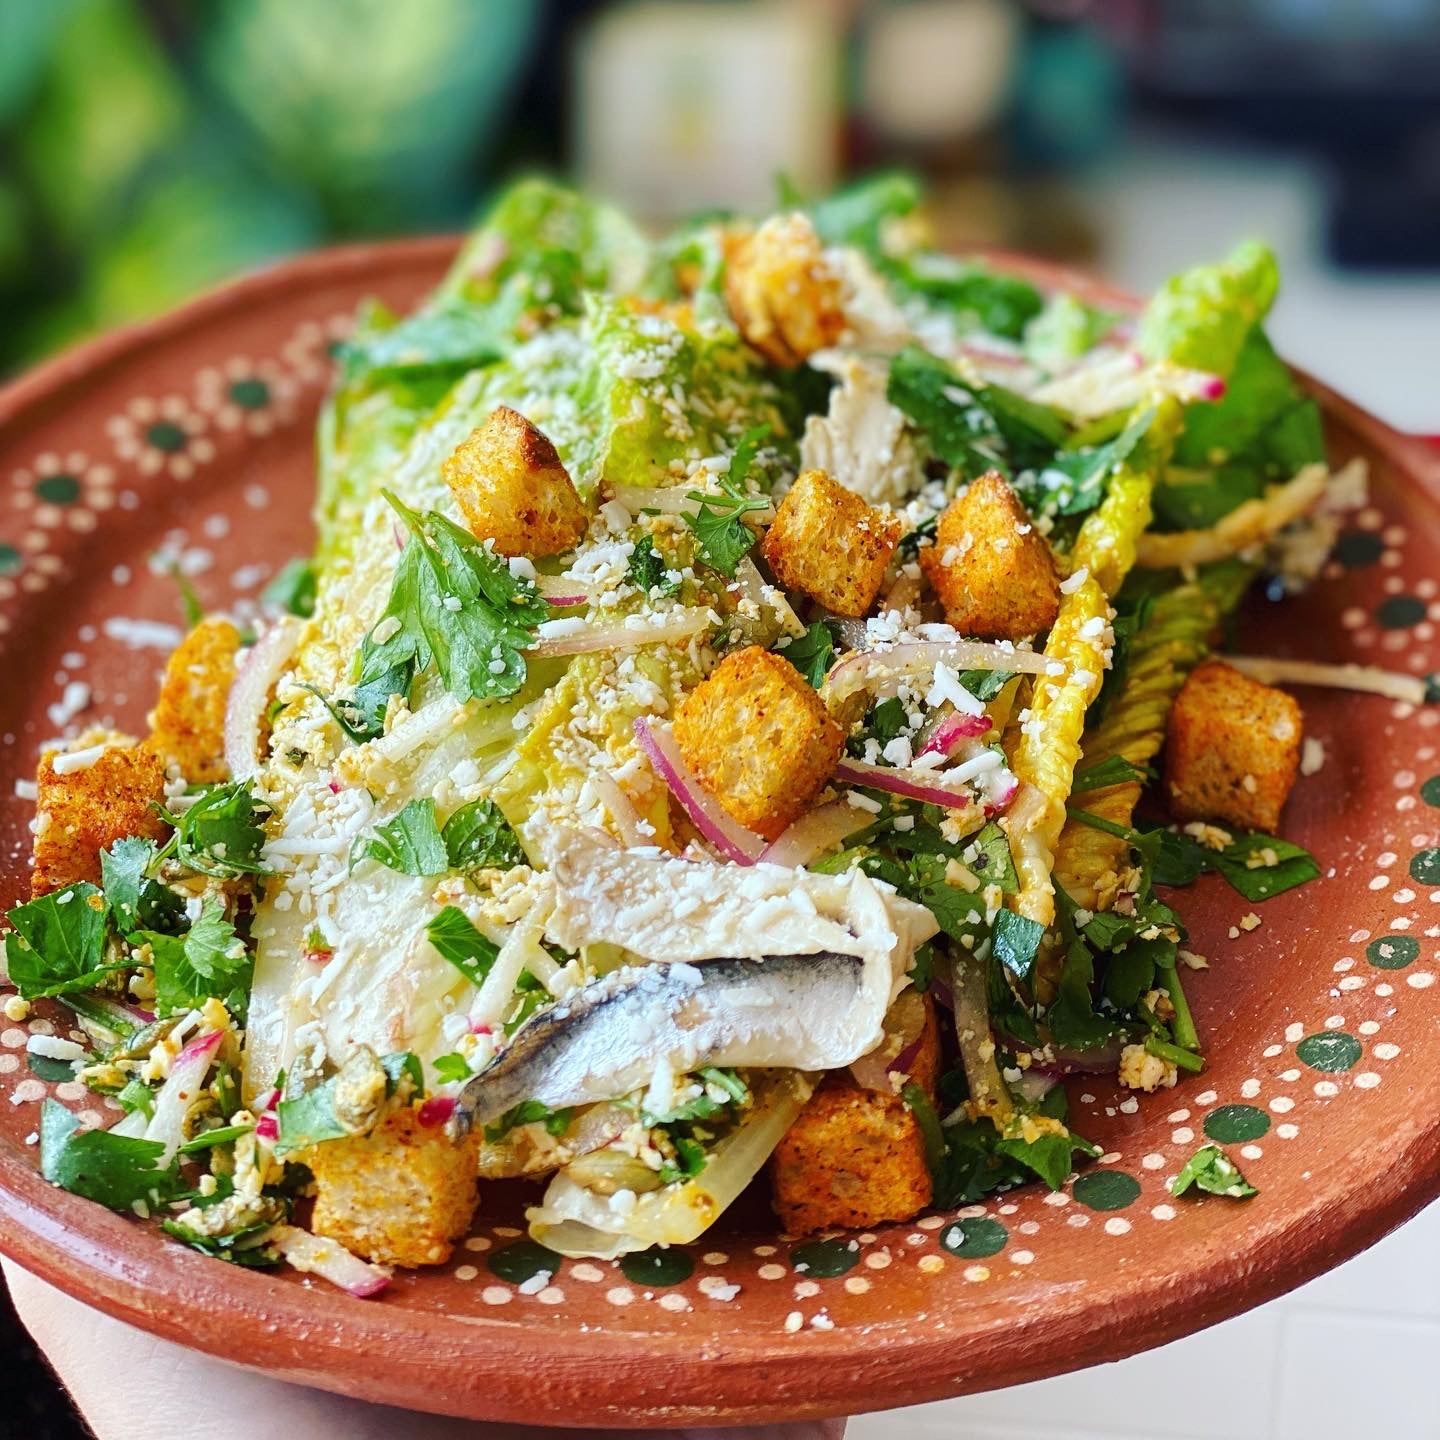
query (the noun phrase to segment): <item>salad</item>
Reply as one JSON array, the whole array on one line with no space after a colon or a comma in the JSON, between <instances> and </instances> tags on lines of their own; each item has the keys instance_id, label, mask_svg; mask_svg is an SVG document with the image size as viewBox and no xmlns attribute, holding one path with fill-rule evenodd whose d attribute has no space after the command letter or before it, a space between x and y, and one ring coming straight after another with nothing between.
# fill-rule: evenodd
<instances>
[{"instance_id":1,"label":"salad","mask_svg":"<svg viewBox=\"0 0 1440 1440\"><path fill-rule=\"evenodd\" d=\"M1256 244L1173 278L1135 315L932 250L913 184L889 176L758 221L708 218L652 240L613 208L538 180L508 190L416 313L360 312L320 422L315 555L284 570L259 628L203 617L170 660L146 737L90 730L40 758L32 898L8 912L6 1016L58 1003L76 1039L31 1035L31 1067L110 1097L120 1118L98 1130L49 1099L37 1137L44 1176L83 1197L160 1222L178 1241L237 1265L293 1265L368 1296L395 1267L443 1263L496 1179L531 1180L530 1236L559 1255L605 1257L696 1240L753 1181L791 1235L898 1220L1035 1180L1056 1188L1097 1149L1068 1125L1063 1077L1108 1071L1136 1092L1172 1088L1207 1064L1187 990L1211 962L1187 946L1184 886L1213 871L1255 904L1318 875L1315 859L1278 833L1287 793L1322 758L1283 682L1338 684L1411 698L1411 678L1214 652L1249 587L1296 589L1318 572L1365 475L1328 466L1318 408L1275 355L1262 328L1279 284L1273 255ZM1182 1178L1221 1195L1254 1193L1226 1155L1201 1151Z\"/></svg>"}]
</instances>

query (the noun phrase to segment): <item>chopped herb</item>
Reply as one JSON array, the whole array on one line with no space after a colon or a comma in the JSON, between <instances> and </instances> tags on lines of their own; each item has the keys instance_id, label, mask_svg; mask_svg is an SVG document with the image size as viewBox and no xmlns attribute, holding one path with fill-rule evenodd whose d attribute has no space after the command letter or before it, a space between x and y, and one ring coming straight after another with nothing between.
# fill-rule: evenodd
<instances>
[{"instance_id":1,"label":"chopped herb","mask_svg":"<svg viewBox=\"0 0 1440 1440\"><path fill-rule=\"evenodd\" d=\"M914 1116L922 1138L927 1164L933 1176L940 1171L945 1161L946 1151L945 1137L938 1117L930 1098L922 1087L912 1082L904 1085L901 1091L902 1101Z\"/></svg>"},{"instance_id":2,"label":"chopped herb","mask_svg":"<svg viewBox=\"0 0 1440 1440\"><path fill-rule=\"evenodd\" d=\"M1301 846L1279 838L1258 833L1237 835L1225 850L1214 855L1213 865L1236 891L1249 901L1265 900L1318 877L1321 871L1313 856ZM1267 863L1272 853L1276 863Z\"/></svg>"},{"instance_id":3,"label":"chopped herb","mask_svg":"<svg viewBox=\"0 0 1440 1440\"><path fill-rule=\"evenodd\" d=\"M1237 1166L1216 1145L1207 1145L1199 1148L1181 1169L1171 1187L1172 1196L1181 1196L1193 1186L1207 1193L1239 1199L1249 1198L1258 1193L1258 1189L1247 1181Z\"/></svg>"},{"instance_id":4,"label":"chopped herb","mask_svg":"<svg viewBox=\"0 0 1440 1440\"><path fill-rule=\"evenodd\" d=\"M745 487L758 449L769 434L769 426L761 425L747 430L737 444L731 458L729 471L722 481L720 495L692 490L686 497L699 506L697 513L685 515L685 522L695 535L700 552L706 565L732 579L740 561L756 543L756 533L741 519L745 514L766 509L771 504L766 496L751 496Z\"/></svg>"},{"instance_id":5,"label":"chopped herb","mask_svg":"<svg viewBox=\"0 0 1440 1440\"><path fill-rule=\"evenodd\" d=\"M389 1053L381 1057L379 1062L386 1078L386 1097L391 1097L407 1085L414 1094L424 1095L423 1069L419 1057L411 1051Z\"/></svg>"},{"instance_id":6,"label":"chopped herb","mask_svg":"<svg viewBox=\"0 0 1440 1440\"><path fill-rule=\"evenodd\" d=\"M1139 415L1117 436L1106 444L1070 450L1060 449L1049 462L1037 470L1027 471L1023 482L1017 476L1017 489L1032 514L1073 516L1083 514L1095 508L1103 500L1109 476L1131 455L1150 427L1155 413L1152 408Z\"/></svg>"},{"instance_id":7,"label":"chopped herb","mask_svg":"<svg viewBox=\"0 0 1440 1440\"><path fill-rule=\"evenodd\" d=\"M188 1155L212 1149L218 1146L231 1144L254 1132L253 1125L232 1125L217 1127L204 1131L179 1146L179 1154Z\"/></svg>"},{"instance_id":8,"label":"chopped herb","mask_svg":"<svg viewBox=\"0 0 1440 1440\"><path fill-rule=\"evenodd\" d=\"M289 560L261 591L260 598L262 602L298 617L307 618L313 615L317 596L317 571L312 561L303 557L296 557Z\"/></svg>"},{"instance_id":9,"label":"chopped herb","mask_svg":"<svg viewBox=\"0 0 1440 1440\"><path fill-rule=\"evenodd\" d=\"M261 825L271 812L254 798L247 781L230 781L192 790L193 802L182 813L161 812L175 828L175 836L157 855L159 861L172 854L183 867L216 877L269 874L260 858L266 835Z\"/></svg>"},{"instance_id":10,"label":"chopped herb","mask_svg":"<svg viewBox=\"0 0 1440 1440\"><path fill-rule=\"evenodd\" d=\"M1014 678L1014 673L997 670L968 670L960 673L958 677L959 684L975 698L983 703L988 702L996 698L1007 683Z\"/></svg>"},{"instance_id":11,"label":"chopped herb","mask_svg":"<svg viewBox=\"0 0 1440 1440\"><path fill-rule=\"evenodd\" d=\"M174 1220L164 1220L161 1227L171 1236L207 1256L247 1268L269 1268L281 1264L279 1255L264 1243L263 1237L271 1228L271 1221L265 1220L222 1235L211 1235L191 1229Z\"/></svg>"},{"instance_id":12,"label":"chopped herb","mask_svg":"<svg viewBox=\"0 0 1440 1440\"><path fill-rule=\"evenodd\" d=\"M1016 894L1020 886L1015 868L1008 835L995 820L987 822L966 847L974 846L977 852L973 860L968 861L969 868L987 884L998 884L1004 894Z\"/></svg>"},{"instance_id":13,"label":"chopped herb","mask_svg":"<svg viewBox=\"0 0 1440 1440\"><path fill-rule=\"evenodd\" d=\"M525 863L525 854L515 833L497 805L492 800L480 798L461 807L452 814L443 827L441 835L451 868L465 871L490 867L508 870Z\"/></svg>"},{"instance_id":14,"label":"chopped herb","mask_svg":"<svg viewBox=\"0 0 1440 1440\"><path fill-rule=\"evenodd\" d=\"M395 695L409 696L414 676L414 661L408 659L380 672L356 685L350 697L342 696L332 700L311 684L300 686L317 697L349 737L360 744L382 735L391 697Z\"/></svg>"},{"instance_id":15,"label":"chopped herb","mask_svg":"<svg viewBox=\"0 0 1440 1440\"><path fill-rule=\"evenodd\" d=\"M1003 909L996 915L992 928L992 941L994 953L1010 974L1020 981L1029 980L1045 929L1039 922Z\"/></svg>"},{"instance_id":16,"label":"chopped herb","mask_svg":"<svg viewBox=\"0 0 1440 1440\"><path fill-rule=\"evenodd\" d=\"M675 1135L670 1137L675 1153L675 1162L663 1164L658 1173L662 1184L668 1184L697 1176L706 1168L708 1158L703 1144L694 1138L684 1135Z\"/></svg>"},{"instance_id":17,"label":"chopped herb","mask_svg":"<svg viewBox=\"0 0 1440 1440\"><path fill-rule=\"evenodd\" d=\"M362 643L359 680L362 687L412 663L421 672L434 663L448 691L460 702L514 695L527 676L523 651L534 643L537 625L547 617L549 608L532 583L512 576L504 559L465 530L436 511L417 513L386 491L384 495L410 534L395 572L385 614Z\"/></svg>"},{"instance_id":18,"label":"chopped herb","mask_svg":"<svg viewBox=\"0 0 1440 1440\"><path fill-rule=\"evenodd\" d=\"M158 1169L165 1147L161 1142L116 1135L102 1130L83 1130L77 1117L56 1100L46 1099L42 1109L40 1131L40 1159L43 1178L66 1190L119 1211L129 1211L138 1201L151 1206L175 1197L183 1188L177 1161Z\"/></svg>"},{"instance_id":19,"label":"chopped herb","mask_svg":"<svg viewBox=\"0 0 1440 1440\"><path fill-rule=\"evenodd\" d=\"M823 683L832 662L834 651L834 640L827 625L817 621L809 626L804 636L792 639L778 652L794 665L814 688L819 689Z\"/></svg>"},{"instance_id":20,"label":"chopped herb","mask_svg":"<svg viewBox=\"0 0 1440 1440\"><path fill-rule=\"evenodd\" d=\"M428 922L426 928L427 938L441 956L457 968L470 982L478 987L488 974L500 948L479 930L464 912L454 905L447 905Z\"/></svg>"},{"instance_id":21,"label":"chopped herb","mask_svg":"<svg viewBox=\"0 0 1440 1440\"><path fill-rule=\"evenodd\" d=\"M541 1102L534 1100L528 1100L519 1103L484 1128L485 1139L492 1143L502 1140L511 1130L522 1125L542 1122L548 1134L558 1137L563 1134L569 1124L572 1111L568 1108L552 1110Z\"/></svg>"},{"instance_id":22,"label":"chopped herb","mask_svg":"<svg viewBox=\"0 0 1440 1440\"><path fill-rule=\"evenodd\" d=\"M672 578L664 558L656 548L653 536L646 534L635 542L627 567L627 579L648 595L657 593L662 597L673 596L680 590L682 581L678 576Z\"/></svg>"},{"instance_id":23,"label":"chopped herb","mask_svg":"<svg viewBox=\"0 0 1440 1440\"><path fill-rule=\"evenodd\" d=\"M91 989L112 969L121 968L103 963L107 907L100 889L84 880L12 908L5 917L14 930L5 937L6 965L10 979L22 996L29 999Z\"/></svg>"},{"instance_id":24,"label":"chopped herb","mask_svg":"<svg viewBox=\"0 0 1440 1440\"><path fill-rule=\"evenodd\" d=\"M428 796L422 799L412 799L391 819L377 825L373 836L357 838L351 853L351 866L363 859L371 859L400 873L415 876L443 875L450 867L448 851L437 822L434 799Z\"/></svg>"},{"instance_id":25,"label":"chopped herb","mask_svg":"<svg viewBox=\"0 0 1440 1440\"><path fill-rule=\"evenodd\" d=\"M1114 755L1093 764L1078 768L1075 772L1071 793L1078 794L1115 785L1133 782L1144 785L1152 776L1152 770L1134 765L1122 755Z\"/></svg>"},{"instance_id":26,"label":"chopped herb","mask_svg":"<svg viewBox=\"0 0 1440 1440\"><path fill-rule=\"evenodd\" d=\"M464 1057L457 1052L436 1057L432 1063L432 1068L441 1083L450 1083L462 1081L470 1076L470 1066Z\"/></svg>"},{"instance_id":27,"label":"chopped herb","mask_svg":"<svg viewBox=\"0 0 1440 1440\"><path fill-rule=\"evenodd\" d=\"M127 837L116 841L100 855L102 884L117 930L124 935L141 928L174 932L184 925L184 900L152 875L159 853L154 841L140 837Z\"/></svg>"},{"instance_id":28,"label":"chopped herb","mask_svg":"<svg viewBox=\"0 0 1440 1440\"><path fill-rule=\"evenodd\" d=\"M157 1012L167 1015L187 1011L213 996L221 999L230 1010L243 1014L254 965L226 914L223 903L213 898L204 900L201 913L183 937L142 930L131 935L132 943L149 944L154 971Z\"/></svg>"},{"instance_id":29,"label":"chopped herb","mask_svg":"<svg viewBox=\"0 0 1440 1440\"><path fill-rule=\"evenodd\" d=\"M297 1096L280 1100L277 1107L279 1135L274 1148L277 1156L321 1142L345 1137L352 1132L338 1119L335 1106L336 1077L332 1076Z\"/></svg>"}]
</instances>

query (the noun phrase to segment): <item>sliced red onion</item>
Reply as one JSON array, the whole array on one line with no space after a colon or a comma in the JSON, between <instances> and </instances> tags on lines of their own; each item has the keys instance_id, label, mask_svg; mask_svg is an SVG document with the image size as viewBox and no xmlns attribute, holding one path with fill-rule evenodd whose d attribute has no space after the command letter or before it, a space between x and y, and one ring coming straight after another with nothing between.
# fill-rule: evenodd
<instances>
[{"instance_id":1,"label":"sliced red onion","mask_svg":"<svg viewBox=\"0 0 1440 1440\"><path fill-rule=\"evenodd\" d=\"M932 673L937 662L958 670L978 669L1043 674L1050 663L1043 653L969 640L902 642L884 650L861 650L842 659L831 672L825 684L825 699L833 707L863 689L880 698L894 693L903 680Z\"/></svg>"},{"instance_id":2,"label":"sliced red onion","mask_svg":"<svg viewBox=\"0 0 1440 1440\"><path fill-rule=\"evenodd\" d=\"M759 860L792 868L802 867L869 824L873 817L844 800L837 800L812 810L796 821L760 853Z\"/></svg>"},{"instance_id":3,"label":"sliced red onion","mask_svg":"<svg viewBox=\"0 0 1440 1440\"><path fill-rule=\"evenodd\" d=\"M185 1117L201 1090L217 1050L224 1037L224 1031L211 1031L189 1042L173 1060L168 1076L155 1098L154 1109L144 1131L144 1139L161 1142L165 1148L157 1163L161 1167L167 1166L184 1140L183 1125Z\"/></svg>"},{"instance_id":4,"label":"sliced red onion","mask_svg":"<svg viewBox=\"0 0 1440 1440\"><path fill-rule=\"evenodd\" d=\"M637 742L704 839L737 864L754 864L766 847L765 839L737 823L686 766L670 727L641 716L633 724Z\"/></svg>"},{"instance_id":5,"label":"sliced red onion","mask_svg":"<svg viewBox=\"0 0 1440 1440\"><path fill-rule=\"evenodd\" d=\"M944 716L929 732L917 754L922 755L939 752L949 757L965 740L978 738L986 734L991 728L991 722L987 714L972 715L953 711Z\"/></svg>"},{"instance_id":6,"label":"sliced red onion","mask_svg":"<svg viewBox=\"0 0 1440 1440\"><path fill-rule=\"evenodd\" d=\"M719 621L711 610L691 610L681 611L676 618L653 624L630 625L620 621L598 624L580 617L542 622L537 633L537 641L526 653L537 656L566 656L610 651L631 650L654 644L668 644L693 638L718 625Z\"/></svg>"},{"instance_id":7,"label":"sliced red onion","mask_svg":"<svg viewBox=\"0 0 1440 1440\"><path fill-rule=\"evenodd\" d=\"M274 1228L268 1235L269 1242L297 1271L316 1274L358 1298L368 1298L384 1290L390 1281L390 1273L384 1268L367 1263L330 1238L313 1235L294 1226L282 1225Z\"/></svg>"},{"instance_id":8,"label":"sliced red onion","mask_svg":"<svg viewBox=\"0 0 1440 1440\"><path fill-rule=\"evenodd\" d=\"M279 1138L278 1117L270 1112L259 1115L254 1128L254 1132L257 1137L265 1140L274 1141Z\"/></svg>"},{"instance_id":9,"label":"sliced red onion","mask_svg":"<svg viewBox=\"0 0 1440 1440\"><path fill-rule=\"evenodd\" d=\"M1011 1090L1017 1097L1030 1104L1037 1103L1059 1083L1057 1077L1038 1070L1032 1065L1030 1069L1022 1072L1019 1079L1009 1082Z\"/></svg>"},{"instance_id":10,"label":"sliced red onion","mask_svg":"<svg viewBox=\"0 0 1440 1440\"><path fill-rule=\"evenodd\" d=\"M846 756L836 765L834 776L851 784L884 791L934 805L957 809L966 807L975 798L970 791L951 788L940 784L941 772L926 770L875 765Z\"/></svg>"},{"instance_id":11,"label":"sliced red onion","mask_svg":"<svg viewBox=\"0 0 1440 1440\"><path fill-rule=\"evenodd\" d=\"M1119 1065L1120 1055L1124 1042L1117 1040L1103 1046L1083 1051L1052 1047L1050 1059L1034 1059L1031 1069L1047 1075L1062 1076L1081 1074L1113 1074Z\"/></svg>"},{"instance_id":12,"label":"sliced red onion","mask_svg":"<svg viewBox=\"0 0 1440 1440\"><path fill-rule=\"evenodd\" d=\"M294 653L304 622L295 617L285 617L266 631L241 661L227 699L223 733L225 759L233 780L249 779L258 772L260 728L271 693Z\"/></svg>"},{"instance_id":13,"label":"sliced red onion","mask_svg":"<svg viewBox=\"0 0 1440 1440\"><path fill-rule=\"evenodd\" d=\"M926 1006L923 996L912 988L907 988L896 999L884 1017L881 1044L849 1066L852 1077L866 1089L883 1093L893 1093L892 1074L908 1074L920 1047L926 1023Z\"/></svg>"},{"instance_id":14,"label":"sliced red onion","mask_svg":"<svg viewBox=\"0 0 1440 1440\"><path fill-rule=\"evenodd\" d=\"M539 575L533 583L540 594L551 606L564 608L588 604L594 599L593 591L582 583L563 576Z\"/></svg>"}]
</instances>

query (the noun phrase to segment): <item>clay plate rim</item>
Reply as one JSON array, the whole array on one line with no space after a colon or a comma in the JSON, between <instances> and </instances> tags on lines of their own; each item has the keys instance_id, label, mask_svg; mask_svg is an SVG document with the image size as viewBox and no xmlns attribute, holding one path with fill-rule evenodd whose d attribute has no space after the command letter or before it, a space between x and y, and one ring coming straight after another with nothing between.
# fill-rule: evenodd
<instances>
[{"instance_id":1,"label":"clay plate rim","mask_svg":"<svg viewBox=\"0 0 1440 1440\"><path fill-rule=\"evenodd\" d=\"M689 1335L545 1329L540 1351L535 1324L368 1305L328 1290L276 1285L260 1273L223 1266L175 1246L160 1247L132 1223L49 1185L0 1148L0 1251L72 1296L154 1334L272 1375L380 1402L478 1418L585 1426L608 1420L639 1427L791 1420L867 1411L1040 1378L1155 1347L1269 1300L1354 1255L1440 1195L1440 1119L1404 1115L1389 1136L1392 1164L1369 1177L1362 1206L1346 1180L1316 1181L1307 1204L1266 1236L1257 1254L1201 1243L1187 1249L1184 1274L1157 1274L1111 1293L1086 1285L1058 1290L1027 1324L1024 1354L1015 1351L1014 1317L995 1305L976 1304L964 1339L902 1316L861 1336L848 1332L757 1333L699 1347ZM452 236L318 251L230 283L158 319L116 331L68 351L0 391L0 426L24 411L59 408L79 387L176 339L299 288L342 279L440 270L456 249ZM1332 419L1440 504L1440 460L1425 442L1401 434L1328 388L1304 377ZM1031 278L1130 306L1131 298L1086 276L1004 254L996 261Z\"/></svg>"}]
</instances>

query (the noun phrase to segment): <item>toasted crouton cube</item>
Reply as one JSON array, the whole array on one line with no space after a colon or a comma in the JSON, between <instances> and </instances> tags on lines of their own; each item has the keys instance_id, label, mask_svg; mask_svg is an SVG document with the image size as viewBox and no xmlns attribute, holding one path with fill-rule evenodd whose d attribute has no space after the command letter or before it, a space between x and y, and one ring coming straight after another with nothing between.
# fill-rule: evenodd
<instances>
[{"instance_id":1,"label":"toasted crouton cube","mask_svg":"<svg viewBox=\"0 0 1440 1440\"><path fill-rule=\"evenodd\" d=\"M931 1202L933 1189L919 1123L898 1093L863 1088L848 1072L834 1072L826 1078L779 1144L771 1161L772 1203L787 1233L799 1235L827 1229L864 1227L908 1219ZM920 1046L908 1077L933 1100L939 1065L938 1029L933 1004L927 998Z\"/></svg>"},{"instance_id":2,"label":"toasted crouton cube","mask_svg":"<svg viewBox=\"0 0 1440 1440\"><path fill-rule=\"evenodd\" d=\"M413 1266L442 1264L449 1258L454 1242L469 1228L477 1202L476 1136L455 1142L443 1126L420 1123L421 1105L392 1110L369 1134L325 1141L301 1153L314 1176L316 1192L312 1228L373 1263Z\"/></svg>"},{"instance_id":3,"label":"toasted crouton cube","mask_svg":"<svg viewBox=\"0 0 1440 1440\"><path fill-rule=\"evenodd\" d=\"M1168 715L1165 761L1165 787L1170 810L1176 819L1220 821L1242 829L1274 832L1298 770L1304 716L1292 696L1252 679L1220 661L1210 660L1197 667L1185 681Z\"/></svg>"},{"instance_id":4,"label":"toasted crouton cube","mask_svg":"<svg viewBox=\"0 0 1440 1440\"><path fill-rule=\"evenodd\" d=\"M42 755L37 773L37 809L33 857L32 894L37 897L76 882L100 880L99 852L127 835L162 839L166 827L154 808L164 798L164 767L159 757L132 737L94 730L80 737L67 752L48 750Z\"/></svg>"},{"instance_id":5,"label":"toasted crouton cube","mask_svg":"<svg viewBox=\"0 0 1440 1440\"><path fill-rule=\"evenodd\" d=\"M168 660L157 704L150 718L152 732L147 745L189 782L207 784L226 779L229 772L224 756L224 723L227 699L235 675L240 633L229 620L211 616L192 629Z\"/></svg>"},{"instance_id":6,"label":"toasted crouton cube","mask_svg":"<svg viewBox=\"0 0 1440 1440\"><path fill-rule=\"evenodd\" d=\"M573 548L586 531L586 510L551 441L516 410L501 405L442 464L442 474L458 503L468 527L478 538L492 540L495 551L504 556L551 556Z\"/></svg>"},{"instance_id":7,"label":"toasted crouton cube","mask_svg":"<svg viewBox=\"0 0 1440 1440\"><path fill-rule=\"evenodd\" d=\"M974 480L943 512L937 525L934 545L920 551L921 568L940 599L948 622L964 635L990 639L1019 640L1046 630L1055 622L1060 603L1059 579L1049 543L1033 528L1028 513L1005 480L993 471Z\"/></svg>"},{"instance_id":8,"label":"toasted crouton cube","mask_svg":"<svg viewBox=\"0 0 1440 1440\"><path fill-rule=\"evenodd\" d=\"M800 213L770 218L755 231L730 236L726 243L725 295L728 307L745 340L778 367L795 367L814 352L836 343L847 327L842 307L840 279L824 261L820 241L810 220Z\"/></svg>"},{"instance_id":9,"label":"toasted crouton cube","mask_svg":"<svg viewBox=\"0 0 1440 1440\"><path fill-rule=\"evenodd\" d=\"M871 506L820 469L803 471L781 502L762 543L762 555L783 587L804 593L838 616L862 617L873 604L902 531L899 517Z\"/></svg>"},{"instance_id":10,"label":"toasted crouton cube","mask_svg":"<svg viewBox=\"0 0 1440 1440\"><path fill-rule=\"evenodd\" d=\"M809 806L811 799L830 775L843 747L845 731L828 713L815 691L788 661L755 645L731 654L680 703L674 725L675 740L687 765L737 822L765 838L774 839Z\"/></svg>"}]
</instances>

